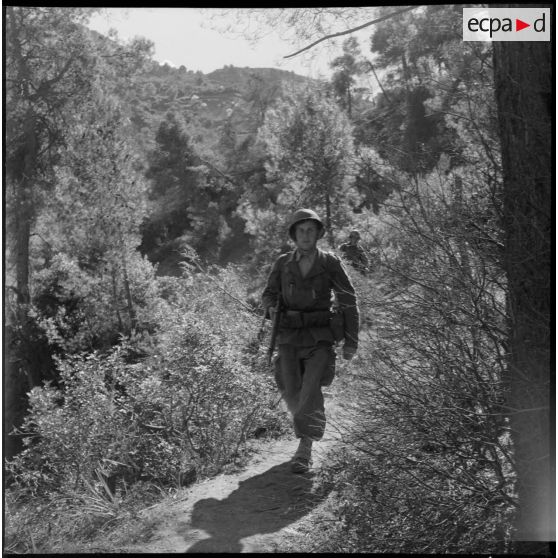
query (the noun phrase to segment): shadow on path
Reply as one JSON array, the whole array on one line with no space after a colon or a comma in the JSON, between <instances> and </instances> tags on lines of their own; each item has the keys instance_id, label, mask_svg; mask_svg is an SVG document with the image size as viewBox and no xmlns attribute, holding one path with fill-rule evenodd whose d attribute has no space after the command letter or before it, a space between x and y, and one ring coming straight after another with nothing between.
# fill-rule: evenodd
<instances>
[{"instance_id":1,"label":"shadow on path","mask_svg":"<svg viewBox=\"0 0 558 558\"><path fill-rule=\"evenodd\" d=\"M240 482L238 487L225 499L206 498L195 503L191 518L191 527L205 531L211 537L197 542L186 551L190 553L209 552L240 552L253 550L246 549L241 540L258 534L267 534L276 532L304 516L324 498L325 494L318 496L312 493L312 474L300 475L291 473L289 461L271 468L263 473Z\"/></svg>"}]
</instances>

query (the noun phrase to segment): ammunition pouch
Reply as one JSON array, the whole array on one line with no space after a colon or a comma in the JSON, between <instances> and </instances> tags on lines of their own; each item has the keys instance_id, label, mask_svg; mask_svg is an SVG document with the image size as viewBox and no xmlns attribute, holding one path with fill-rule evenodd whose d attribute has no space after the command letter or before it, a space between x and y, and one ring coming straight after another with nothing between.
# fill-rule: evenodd
<instances>
[{"instance_id":1,"label":"ammunition pouch","mask_svg":"<svg viewBox=\"0 0 558 558\"><path fill-rule=\"evenodd\" d=\"M343 312L339 310L333 311L328 310L318 311L304 311L286 310L281 314L279 326L285 329L296 329L318 327L330 327L334 338L336 342L343 341L345 334L344 329L344 317Z\"/></svg>"},{"instance_id":2,"label":"ammunition pouch","mask_svg":"<svg viewBox=\"0 0 558 558\"><path fill-rule=\"evenodd\" d=\"M319 311L304 311L286 310L281 316L280 323L280 327L288 329L295 329L317 327L326 327L330 325L331 312L329 310Z\"/></svg>"},{"instance_id":3,"label":"ammunition pouch","mask_svg":"<svg viewBox=\"0 0 558 558\"><path fill-rule=\"evenodd\" d=\"M333 335L335 342L341 342L345 337L345 325L344 314L342 310L338 309L330 313L330 321L329 325Z\"/></svg>"}]
</instances>

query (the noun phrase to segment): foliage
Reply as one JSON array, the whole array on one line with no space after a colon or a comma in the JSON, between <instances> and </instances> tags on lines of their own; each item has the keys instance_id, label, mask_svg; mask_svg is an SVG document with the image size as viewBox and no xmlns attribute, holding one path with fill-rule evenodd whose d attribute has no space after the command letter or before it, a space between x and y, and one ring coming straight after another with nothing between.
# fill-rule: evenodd
<instances>
[{"instance_id":1,"label":"foliage","mask_svg":"<svg viewBox=\"0 0 558 558\"><path fill-rule=\"evenodd\" d=\"M399 174L391 165L380 157L375 149L361 144L357 147L355 161L357 172L354 184L355 189L361 195L361 202L353 209L354 213L362 213L364 209L368 210L372 209L373 213L378 214L389 196L393 190L398 189L398 184L400 179Z\"/></svg>"},{"instance_id":2,"label":"foliage","mask_svg":"<svg viewBox=\"0 0 558 558\"><path fill-rule=\"evenodd\" d=\"M501 236L490 203L479 206L478 199L486 196L486 184L472 176L434 174L421 181L408 184L388 199L389 213L380 218L383 223L382 235L377 237L381 264L372 278L354 278L365 326L360 343L357 386L348 386L355 419L344 435L348 453L338 456L326 475L339 494L333 505L341 526L324 547L334 552L506 552L512 536L511 524L517 508L513 448L505 406L506 347L505 278L501 264Z\"/></svg>"},{"instance_id":3,"label":"foliage","mask_svg":"<svg viewBox=\"0 0 558 558\"><path fill-rule=\"evenodd\" d=\"M214 27L224 27L223 31L232 31L243 34L248 40L256 41L263 37L272 29L280 34L286 42L302 47L315 40L321 38L326 34L353 27L375 18L377 7L373 6L345 7L330 7L274 8L226 8L218 10L208 10L210 18Z\"/></svg>"},{"instance_id":4,"label":"foliage","mask_svg":"<svg viewBox=\"0 0 558 558\"><path fill-rule=\"evenodd\" d=\"M215 474L230 462L240 458L247 439L260 429L281 434L285 428L285 418L274 409L276 398L271 376L264 374L265 351L257 343L256 336L260 320L241 306L247 287L242 271L231 267L214 276L207 273L187 273L183 279L160 281L160 304L152 310L159 334L135 337L106 354L95 352L85 355L66 356L58 359L59 387L48 385L34 388L30 395L30 412L24 423L25 449L7 464L14 486L11 491L25 502L45 502L63 499L81 508L92 498L99 501L91 516L117 517L120 504L132 484L145 480L163 486L178 487L199 475Z\"/></svg>"},{"instance_id":5,"label":"foliage","mask_svg":"<svg viewBox=\"0 0 558 558\"><path fill-rule=\"evenodd\" d=\"M376 28L371 39L371 51L377 56L374 65L378 70L374 75L382 75L380 83L383 92L376 97L376 107L367 114L359 124L357 134L360 140L375 147L383 158L409 173L427 174L435 167L441 154L445 153L450 159L450 168L469 162L464 153L469 145L454 127L456 121L476 136L474 144L492 148L491 141L486 142L482 136L495 137L497 131L494 117L486 118L486 111L494 113L494 99L477 100L478 95L491 94L492 76L489 62L490 48L486 44L462 42L457 6L425 6L389 20Z\"/></svg>"},{"instance_id":6,"label":"foliage","mask_svg":"<svg viewBox=\"0 0 558 558\"><path fill-rule=\"evenodd\" d=\"M328 541L313 540L313 549L350 552L501 552L509 550L516 505L514 449L505 407L507 354L506 285L503 262L503 249L501 176L491 74L485 48L461 43L458 30L442 25L434 27L444 35L432 37L430 20L423 26L423 17L450 22L451 8L426 7L411 15L391 20L376 29L371 48L382 56L375 62L387 72L375 109L357 123L356 138L373 149L361 152L357 186L365 196L361 220L370 224L364 235L375 239L375 249L382 257L372 285L357 278L364 324L371 328L361 341L360 358L362 381L354 392L356 424L345 434L350 450L337 457L325 477L339 492L332 504L339 523L335 534L328 530ZM370 206L381 221L366 216Z\"/></svg>"},{"instance_id":7,"label":"foliage","mask_svg":"<svg viewBox=\"0 0 558 558\"><path fill-rule=\"evenodd\" d=\"M472 487L474 474L457 466L449 458L416 453L405 453L413 447L405 436L390 428L390 434L402 447L396 453L395 444L389 445L387 454L381 453L387 447L383 445L376 456L363 454L357 448L332 456L332 468L325 472L324 482L333 487L343 487L341 495L331 503L331 513L337 521L328 531L328 541L311 541L323 552L353 552L422 554L465 553L505 553L509 551L510 504L494 495L487 501L485 497L490 491L490 483L485 480L479 492Z\"/></svg>"},{"instance_id":8,"label":"foliage","mask_svg":"<svg viewBox=\"0 0 558 558\"><path fill-rule=\"evenodd\" d=\"M352 37L343 42L343 55L333 60L330 64L332 68L336 70L332 76L331 80L333 88L339 103L342 108L346 110L350 119L352 115L353 91L356 78L362 71L362 66L360 62L360 51L357 40Z\"/></svg>"},{"instance_id":9,"label":"foliage","mask_svg":"<svg viewBox=\"0 0 558 558\"><path fill-rule=\"evenodd\" d=\"M135 246L139 243L138 230L146 212L146 182L142 175L143 163L128 140L130 129L120 107L115 100L100 95L83 106L72 127L66 134L67 147L55 169L55 185L50 196L44 200L45 209L42 214L37 230L42 240L54 254L63 251L77 257L83 267L93 269L102 260L115 262L121 259L121 250Z\"/></svg>"},{"instance_id":10,"label":"foliage","mask_svg":"<svg viewBox=\"0 0 558 558\"><path fill-rule=\"evenodd\" d=\"M85 47L87 43L80 23L87 18L91 10L29 7L10 7L7 11L7 58L6 62L7 80L6 100L8 109L7 134L10 139L7 155L8 178L16 181L21 179L24 168L23 154L34 155L28 150L39 151L44 148L44 154L37 162L36 172L46 171L56 148L64 140L60 129L69 114L65 110L74 108L80 95L87 96L92 84L85 76L91 72L96 60ZM30 146L28 133L33 133L35 145ZM32 120L37 125L34 130L29 129Z\"/></svg>"},{"instance_id":11,"label":"foliage","mask_svg":"<svg viewBox=\"0 0 558 558\"><path fill-rule=\"evenodd\" d=\"M186 131L196 152L217 162L221 154L217 146L221 128L227 121L231 121L234 129L245 137L256 133L262 109L273 100L273 95L281 95L283 81L301 88L310 80L294 73L270 68L243 68L227 66L206 74L159 64L154 61L125 83L117 82L118 97L122 99L129 112L129 116L134 127L134 139L145 156L156 147L155 137L161 122L169 112L179 115L184 122Z\"/></svg>"},{"instance_id":12,"label":"foliage","mask_svg":"<svg viewBox=\"0 0 558 558\"><path fill-rule=\"evenodd\" d=\"M347 214L356 203L357 195L352 187L353 177L353 143L350 124L345 114L321 91L309 91L302 97L283 103L268 111L264 125L260 131L260 140L265 146L267 155L266 168L266 188L273 201L273 206L260 209L252 204L248 198L245 202L245 210L250 216L244 215L253 234L256 229L263 230L275 237L284 237L285 222L295 209L301 207L312 207L322 215L326 226L330 247L334 244L337 231L348 221Z\"/></svg>"},{"instance_id":13,"label":"foliage","mask_svg":"<svg viewBox=\"0 0 558 558\"><path fill-rule=\"evenodd\" d=\"M107 46L96 44L82 25L93 10L80 8L70 9L56 8L10 7L8 11L7 107L8 111L7 135L10 147L7 158L8 206L11 211L8 232L8 245L16 247L17 285L21 302L27 302L29 256L28 248L33 226L58 179L56 172L59 166L66 167L73 156L87 166L88 157L75 154L85 145L94 149L87 156L106 157L110 149L120 149L111 142L106 147L93 139L89 127L99 126L98 132L109 135L111 126L119 126L120 122L103 121L106 111L106 101L99 101L100 90L110 94L110 86L117 72L122 79L140 64L147 45L143 43L131 46L131 51L106 52ZM112 163L119 163L117 154ZM77 172L75 160L73 171Z\"/></svg>"},{"instance_id":14,"label":"foliage","mask_svg":"<svg viewBox=\"0 0 558 558\"><path fill-rule=\"evenodd\" d=\"M117 343L119 336L131 331L129 309L122 277L118 277L116 269L107 262L97 266L94 274L88 270L81 268L75 259L62 253L53 257L50 266L36 274L36 281L34 302L29 311L29 315L38 325L54 351L72 354L87 350L105 349ZM138 330L152 329L151 310L156 301L156 294L154 284L154 270L150 263L135 252L129 252L127 259L127 272L130 276L128 286L133 303L135 326Z\"/></svg>"},{"instance_id":15,"label":"foliage","mask_svg":"<svg viewBox=\"0 0 558 558\"><path fill-rule=\"evenodd\" d=\"M16 296L7 313L9 355L6 385L15 402L7 418L8 431L21 420L25 403L21 384L27 380L29 389L52 375L51 356L45 348L45 336L40 334L32 298L37 295L35 278L49 267L54 253L75 250L78 254L73 253L83 266L92 265L93 276L105 262L99 263L94 252L109 258L116 280L124 284L129 314L133 313L126 259L133 246L134 219L141 218L141 186L136 187L134 204L130 198L134 164L125 161L131 150L122 138L126 133L123 120L111 106L109 77L115 78L115 67L120 77L129 76L141 63L148 46L144 41L131 47L131 51L96 42L83 25L93 10L11 6L6 10L7 58L7 142L10 146L6 161L6 203L8 215L6 233L7 286ZM9 438L8 454L14 453Z\"/></svg>"},{"instance_id":16,"label":"foliage","mask_svg":"<svg viewBox=\"0 0 558 558\"><path fill-rule=\"evenodd\" d=\"M156 147L149 155L149 166L146 175L152 182L150 194L152 211L142 227L143 237L141 249L152 261L163 264L167 273L170 260L174 265L174 273L178 270L179 253L181 248L191 247L205 259L211 261L222 260L220 252L225 242L230 239L234 219L233 212L242 190L220 170L216 171L213 164L203 160L192 146L184 124L174 113L169 113L160 125L156 137ZM235 152L235 143L232 137L233 131L229 128L229 138L225 128L220 144L224 151Z\"/></svg>"},{"instance_id":17,"label":"foliage","mask_svg":"<svg viewBox=\"0 0 558 558\"><path fill-rule=\"evenodd\" d=\"M85 350L103 349L115 343L119 335L144 324L138 323L138 315L149 303L150 282L153 277L153 269L135 250L139 242L138 229L146 210L145 185L135 153L124 138L125 128L118 108L99 98L84 109L71 132L67 136L67 148L55 170L56 183L50 195L43 201L43 209L37 220L32 248L34 279L32 286L33 303L31 314L45 330L47 338L56 350L73 353Z\"/></svg>"},{"instance_id":18,"label":"foliage","mask_svg":"<svg viewBox=\"0 0 558 558\"><path fill-rule=\"evenodd\" d=\"M81 96L88 96L92 83L87 79L94 66L94 58L85 47L86 39L79 23L88 11L19 7L8 7L7 12L7 89L6 100L9 117L6 124L8 150L6 155L7 201L10 216L7 229L11 260L15 268L14 287L20 304L29 303L29 245L32 227L40 207L40 194L49 190L52 183L52 166L57 162L58 151L64 144L64 130L69 123ZM20 309L20 321L25 309Z\"/></svg>"},{"instance_id":19,"label":"foliage","mask_svg":"<svg viewBox=\"0 0 558 558\"><path fill-rule=\"evenodd\" d=\"M169 113L161 123L155 137L156 147L150 154L146 175L151 181L150 198L152 202L152 209L148 220L143 225L143 234L142 249L151 255L155 262L162 260L154 250L165 250L166 245L182 235L190 226L189 208L198 194L198 173L193 170L195 154L190 144L190 139L184 130L184 126L173 113Z\"/></svg>"},{"instance_id":20,"label":"foliage","mask_svg":"<svg viewBox=\"0 0 558 558\"><path fill-rule=\"evenodd\" d=\"M64 549L57 543L48 547L51 527L61 536L69 512L78 515L74 528L84 536L122 517L123 499L146 498L151 487L180 487L191 473L212 474L240 459L246 440L259 429L282 434L286 418L275 409L275 394L256 335L260 320L254 313L268 263L289 246L285 221L296 207L311 206L325 219L331 249L355 226L373 263L371 278L354 274L364 325L357 362L362 378L350 387L358 423L346 434L347 452L334 457L323 481L336 487L336 526L318 548L354 552L508 552L511 521L517 507L515 459L504 403L509 356L504 245L517 223L503 222L502 173L489 44L461 42L459 6L424 6L376 26L370 44L375 63L363 60L355 41L346 41L331 86L323 90L288 72L227 67L210 74L144 63L151 47L144 40L128 45L86 33L81 25L89 10L7 7L7 282L10 289L7 335L10 397L30 390L24 450L9 462L9 547L21 550ZM372 70L382 92L369 104L356 94L356 78ZM266 11L273 18L285 16L326 23L328 10ZM201 263L235 261L250 262L246 269L232 265L204 270ZM546 229L535 230L543 255L547 254ZM38 502L49 520L45 523L34 511ZM320 29L307 26L307 38ZM345 8L330 11L338 18Z\"/></svg>"}]
</instances>

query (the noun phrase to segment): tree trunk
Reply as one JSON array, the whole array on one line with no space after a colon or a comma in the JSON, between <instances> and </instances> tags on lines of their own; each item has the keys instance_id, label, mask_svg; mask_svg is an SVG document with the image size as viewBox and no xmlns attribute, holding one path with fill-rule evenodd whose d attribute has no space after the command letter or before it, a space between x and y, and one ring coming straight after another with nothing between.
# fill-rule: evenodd
<instances>
[{"instance_id":1,"label":"tree trunk","mask_svg":"<svg viewBox=\"0 0 558 558\"><path fill-rule=\"evenodd\" d=\"M402 166L405 171L410 173L416 179L418 168L418 140L417 135L418 125L416 113L416 105L418 101L413 98L413 92L411 80L411 73L406 60L405 53L402 53L401 58L405 87L405 119L403 141L403 147L404 153L402 162Z\"/></svg>"},{"instance_id":2,"label":"tree trunk","mask_svg":"<svg viewBox=\"0 0 558 558\"><path fill-rule=\"evenodd\" d=\"M30 217L30 212L27 199L26 187L22 184L19 189L17 202L16 233L16 279L17 299L18 305L25 306L30 302L29 279L29 248L31 228Z\"/></svg>"},{"instance_id":3,"label":"tree trunk","mask_svg":"<svg viewBox=\"0 0 558 558\"><path fill-rule=\"evenodd\" d=\"M508 403L515 453L520 511L517 518L515 540L520 541L549 541L555 539L555 460L551 434L550 412L551 368L550 337L551 271L552 145L552 114L553 110L551 42L494 42L495 91L499 117L504 189L504 226L506 233L506 270L508 282L509 332L509 396Z\"/></svg>"},{"instance_id":4,"label":"tree trunk","mask_svg":"<svg viewBox=\"0 0 558 558\"><path fill-rule=\"evenodd\" d=\"M22 172L17 181L16 193L16 285L19 305L27 305L30 301L29 278L29 248L33 215L33 182L37 174L37 162L38 144L36 134L36 117L32 107L28 107L24 123L24 130L25 144L23 158Z\"/></svg>"},{"instance_id":5,"label":"tree trunk","mask_svg":"<svg viewBox=\"0 0 558 558\"><path fill-rule=\"evenodd\" d=\"M325 192L325 210L326 208L325 224L327 233L327 237L328 243L331 248L334 248L334 242L332 226L331 217L331 199L330 194L327 189Z\"/></svg>"},{"instance_id":6,"label":"tree trunk","mask_svg":"<svg viewBox=\"0 0 558 558\"><path fill-rule=\"evenodd\" d=\"M119 302L117 284L117 273L116 268L114 265L111 272L113 301L116 314L117 318L119 331L123 331L124 328L121 315L119 308Z\"/></svg>"},{"instance_id":7,"label":"tree trunk","mask_svg":"<svg viewBox=\"0 0 558 558\"><path fill-rule=\"evenodd\" d=\"M133 333L137 328L137 318L131 292L127 269L127 262L125 252L123 251L122 269L123 273L123 280L130 322L130 333Z\"/></svg>"}]
</instances>

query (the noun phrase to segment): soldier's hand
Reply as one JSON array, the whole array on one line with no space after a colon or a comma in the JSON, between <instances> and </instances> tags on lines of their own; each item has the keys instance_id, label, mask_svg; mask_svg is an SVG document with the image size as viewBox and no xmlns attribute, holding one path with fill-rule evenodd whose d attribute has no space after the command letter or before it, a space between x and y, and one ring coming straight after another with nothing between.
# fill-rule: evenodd
<instances>
[{"instance_id":1,"label":"soldier's hand","mask_svg":"<svg viewBox=\"0 0 558 558\"><path fill-rule=\"evenodd\" d=\"M350 360L355 356L357 349L358 348L351 346L346 346L346 344L343 348L343 358L346 360Z\"/></svg>"}]
</instances>

